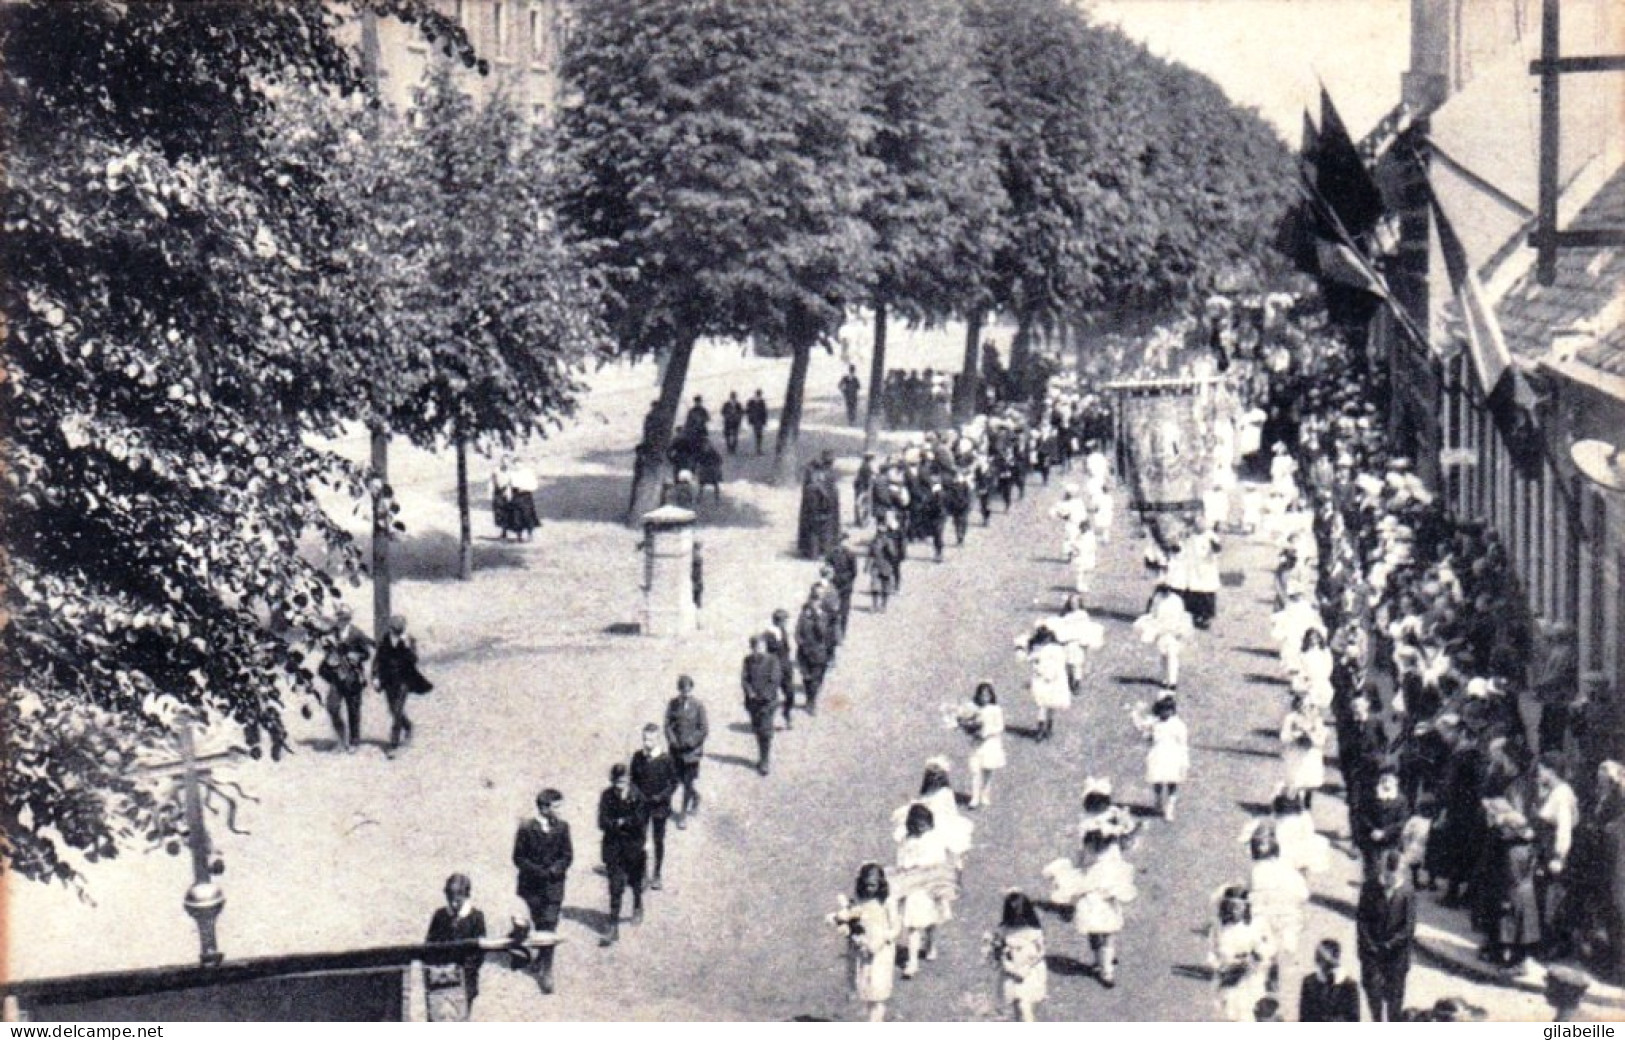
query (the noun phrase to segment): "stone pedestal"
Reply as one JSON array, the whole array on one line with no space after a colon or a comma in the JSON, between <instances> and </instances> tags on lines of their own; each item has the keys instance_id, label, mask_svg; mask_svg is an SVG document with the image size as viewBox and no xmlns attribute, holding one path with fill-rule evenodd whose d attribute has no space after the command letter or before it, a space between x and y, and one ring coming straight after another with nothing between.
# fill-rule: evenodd
<instances>
[{"instance_id":1,"label":"stone pedestal","mask_svg":"<svg viewBox=\"0 0 1625 1040\"><path fill-rule=\"evenodd\" d=\"M640 627L643 634L654 636L684 635L697 629L697 613L693 599L692 564L695 512L668 504L642 516L645 535L643 545L644 552L643 599Z\"/></svg>"}]
</instances>

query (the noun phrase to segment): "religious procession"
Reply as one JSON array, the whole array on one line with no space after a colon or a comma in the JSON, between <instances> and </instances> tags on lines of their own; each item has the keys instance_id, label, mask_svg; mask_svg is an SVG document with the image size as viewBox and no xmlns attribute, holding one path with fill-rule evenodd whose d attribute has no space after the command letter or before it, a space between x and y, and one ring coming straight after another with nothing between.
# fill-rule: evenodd
<instances>
[{"instance_id":1,"label":"religious procession","mask_svg":"<svg viewBox=\"0 0 1625 1040\"><path fill-rule=\"evenodd\" d=\"M1625 363L1617 18L1606 0L1363 0L1136 0L1085 7L1063 0L306 0L296 3L17 0L0 5L6 323L0 829L6 924L0 1015L6 1022L1104 1022L1608 1021L1625 1016Z\"/></svg>"}]
</instances>

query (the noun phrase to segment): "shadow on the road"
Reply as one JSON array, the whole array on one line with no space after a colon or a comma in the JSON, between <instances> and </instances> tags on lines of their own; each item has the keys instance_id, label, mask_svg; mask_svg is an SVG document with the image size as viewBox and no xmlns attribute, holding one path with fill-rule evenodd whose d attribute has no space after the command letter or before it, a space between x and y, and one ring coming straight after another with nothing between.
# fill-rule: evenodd
<instances>
[{"instance_id":1,"label":"shadow on the road","mask_svg":"<svg viewBox=\"0 0 1625 1040\"><path fill-rule=\"evenodd\" d=\"M390 544L390 561L392 577L399 580L444 581L458 579L460 545L456 535L441 530L401 536ZM474 571L524 567L528 547L539 543L522 543L476 538L472 546Z\"/></svg>"},{"instance_id":2,"label":"shadow on the road","mask_svg":"<svg viewBox=\"0 0 1625 1040\"><path fill-rule=\"evenodd\" d=\"M1277 759L1280 755L1275 751L1229 745L1218 745L1194 744L1193 749L1225 754L1268 759Z\"/></svg>"},{"instance_id":3,"label":"shadow on the road","mask_svg":"<svg viewBox=\"0 0 1625 1040\"><path fill-rule=\"evenodd\" d=\"M1171 972L1174 976L1207 982L1213 979L1213 971L1205 965L1187 964L1177 964L1172 966Z\"/></svg>"},{"instance_id":4,"label":"shadow on the road","mask_svg":"<svg viewBox=\"0 0 1625 1040\"><path fill-rule=\"evenodd\" d=\"M1245 673L1244 677L1247 681L1258 684L1284 687L1291 685L1289 680L1278 676L1254 672Z\"/></svg>"},{"instance_id":5,"label":"shadow on the road","mask_svg":"<svg viewBox=\"0 0 1625 1040\"><path fill-rule=\"evenodd\" d=\"M1093 966L1085 964L1073 957L1062 954L1049 954L1045 959L1048 970L1056 975L1072 977L1090 977L1096 975L1096 970Z\"/></svg>"},{"instance_id":6,"label":"shadow on the road","mask_svg":"<svg viewBox=\"0 0 1625 1040\"><path fill-rule=\"evenodd\" d=\"M1268 727L1256 727L1250 730L1250 735L1260 738L1270 740L1279 740L1279 729Z\"/></svg>"},{"instance_id":7,"label":"shadow on the road","mask_svg":"<svg viewBox=\"0 0 1625 1040\"><path fill-rule=\"evenodd\" d=\"M1137 620L1140 615L1129 611L1096 607L1091 607L1088 612L1093 619L1108 619L1131 624Z\"/></svg>"},{"instance_id":8,"label":"shadow on the road","mask_svg":"<svg viewBox=\"0 0 1625 1040\"><path fill-rule=\"evenodd\" d=\"M726 728L731 732L744 735L750 735L754 732L749 723L741 722L730 723Z\"/></svg>"},{"instance_id":9,"label":"shadow on the road","mask_svg":"<svg viewBox=\"0 0 1625 1040\"><path fill-rule=\"evenodd\" d=\"M1232 648L1235 652L1268 659L1274 659L1278 656L1275 650L1267 648L1239 646Z\"/></svg>"},{"instance_id":10,"label":"shadow on the road","mask_svg":"<svg viewBox=\"0 0 1625 1040\"><path fill-rule=\"evenodd\" d=\"M639 622L613 622L602 630L605 635L625 636L629 635L634 636L641 634L642 628Z\"/></svg>"},{"instance_id":11,"label":"shadow on the road","mask_svg":"<svg viewBox=\"0 0 1625 1040\"><path fill-rule=\"evenodd\" d=\"M569 920L597 933L605 932L613 922L610 915L606 912L590 908L566 906L561 909L561 917L565 920Z\"/></svg>"},{"instance_id":12,"label":"shadow on the road","mask_svg":"<svg viewBox=\"0 0 1625 1040\"><path fill-rule=\"evenodd\" d=\"M534 497L539 517L545 521L602 523L619 525L623 523L631 489L630 476L625 474L585 474L546 478ZM713 495L705 494L695 510L701 527L767 527L768 519L759 508L729 495L725 487L720 503Z\"/></svg>"},{"instance_id":13,"label":"shadow on the road","mask_svg":"<svg viewBox=\"0 0 1625 1040\"><path fill-rule=\"evenodd\" d=\"M1006 724L1006 732L1010 733L1017 736L1029 739L1035 739L1038 735L1039 730L1037 726L1016 726Z\"/></svg>"},{"instance_id":14,"label":"shadow on the road","mask_svg":"<svg viewBox=\"0 0 1625 1040\"><path fill-rule=\"evenodd\" d=\"M1240 571L1226 571L1221 573L1220 578L1222 587L1227 588L1237 588L1241 587L1245 584L1246 578L1245 573Z\"/></svg>"},{"instance_id":15,"label":"shadow on the road","mask_svg":"<svg viewBox=\"0 0 1625 1040\"><path fill-rule=\"evenodd\" d=\"M1312 904L1331 911L1351 920L1356 916L1357 907L1353 902L1323 893L1312 893L1310 899Z\"/></svg>"},{"instance_id":16,"label":"shadow on the road","mask_svg":"<svg viewBox=\"0 0 1625 1040\"><path fill-rule=\"evenodd\" d=\"M1136 803L1127 803L1125 806L1133 817L1137 819L1162 819L1162 814L1155 806Z\"/></svg>"},{"instance_id":17,"label":"shadow on the road","mask_svg":"<svg viewBox=\"0 0 1625 1040\"><path fill-rule=\"evenodd\" d=\"M1162 685L1161 681L1155 678L1143 676L1113 676L1114 681L1119 685L1128 686L1147 686L1158 687Z\"/></svg>"},{"instance_id":18,"label":"shadow on the road","mask_svg":"<svg viewBox=\"0 0 1625 1040\"><path fill-rule=\"evenodd\" d=\"M705 754L706 760L718 762L723 764L736 766L748 769L755 772L757 763L753 760L740 756L709 752ZM750 731L746 726L746 732Z\"/></svg>"},{"instance_id":19,"label":"shadow on the road","mask_svg":"<svg viewBox=\"0 0 1625 1040\"><path fill-rule=\"evenodd\" d=\"M1246 813L1256 816L1266 816L1272 813L1273 807L1270 803L1240 800L1235 804Z\"/></svg>"}]
</instances>

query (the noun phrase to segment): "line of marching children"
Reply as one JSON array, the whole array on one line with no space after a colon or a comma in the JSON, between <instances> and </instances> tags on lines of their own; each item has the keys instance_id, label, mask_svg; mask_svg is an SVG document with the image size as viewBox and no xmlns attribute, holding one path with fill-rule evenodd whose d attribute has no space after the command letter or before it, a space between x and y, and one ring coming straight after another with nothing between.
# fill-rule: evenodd
<instances>
[{"instance_id":1,"label":"line of marching children","mask_svg":"<svg viewBox=\"0 0 1625 1040\"><path fill-rule=\"evenodd\" d=\"M896 854L893 868L869 861L859 869L853 892L828 919L847 942L852 996L866 1005L870 1020L884 1020L894 988L899 950L903 953L902 978L913 978L936 954L939 930L953 920L965 858L972 845L975 824L958 806L945 757L928 761L918 797L894 813ZM1089 654L1104 646L1104 631L1083 605L1100 540L1110 537L1112 509L1109 465L1097 449L1084 460L1085 487L1069 487L1052 515L1063 522L1063 547L1076 584L1057 615L1042 619L1015 644L1029 666L1028 688L1038 717L1031 734L1035 742L1051 739L1057 718L1080 692ZM1132 811L1114 800L1111 780L1092 776L1084 780L1077 846L1044 868L1049 906L1070 908L1072 924L1092 952L1092 974L1104 988L1117 983L1117 938L1126 924L1125 908L1137 898L1136 869L1125 857L1139 828ZM1164 819L1173 820L1179 789L1190 769L1189 734L1175 701L1179 647L1197 629L1181 598L1160 588L1151 609L1135 626L1140 638L1155 646L1164 659L1163 690L1153 703L1136 707L1132 722L1147 745L1145 777ZM999 1002L1016 1018L1031 1022L1048 994L1046 943L1038 908L1045 904L1014 888L1005 894L998 929L984 937L984 951L997 969ZM1005 713L992 684L982 681L969 702L944 709L947 723L970 738L968 812L990 807L994 776L1007 764Z\"/></svg>"}]
</instances>

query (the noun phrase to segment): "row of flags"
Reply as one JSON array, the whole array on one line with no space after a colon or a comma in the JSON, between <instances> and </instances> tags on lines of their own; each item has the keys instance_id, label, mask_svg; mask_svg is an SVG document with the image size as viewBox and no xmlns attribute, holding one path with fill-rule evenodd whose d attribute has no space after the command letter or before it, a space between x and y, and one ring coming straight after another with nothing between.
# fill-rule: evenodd
<instances>
[{"instance_id":1,"label":"row of flags","mask_svg":"<svg viewBox=\"0 0 1625 1040\"><path fill-rule=\"evenodd\" d=\"M1299 166L1300 201L1283 224L1275 244L1300 270L1318 279L1332 319L1352 325L1365 325L1379 307L1387 305L1401 329L1425 355L1433 350L1428 335L1394 293L1375 258L1389 252L1398 220L1327 92L1321 89L1319 126L1306 110ZM1427 190L1430 215L1449 278L1460 332L1479 390L1516 450L1519 444L1532 448L1533 411L1538 399L1526 375L1514 364L1492 304L1458 235L1431 187Z\"/></svg>"}]
</instances>

